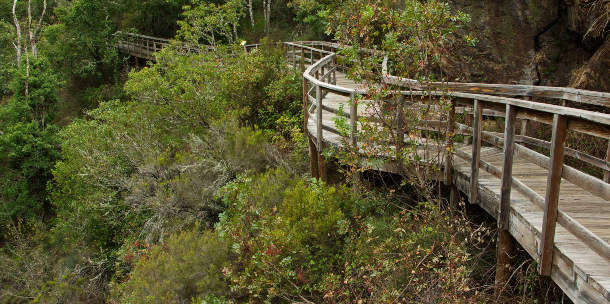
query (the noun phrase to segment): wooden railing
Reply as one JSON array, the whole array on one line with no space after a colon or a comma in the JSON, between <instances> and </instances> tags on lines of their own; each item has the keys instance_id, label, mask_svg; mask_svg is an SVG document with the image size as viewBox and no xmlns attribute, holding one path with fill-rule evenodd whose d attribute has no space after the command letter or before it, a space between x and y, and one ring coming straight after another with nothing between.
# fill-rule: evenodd
<instances>
[{"instance_id":1,"label":"wooden railing","mask_svg":"<svg viewBox=\"0 0 610 304\"><path fill-rule=\"evenodd\" d=\"M606 106L610 104L610 94L567 88L542 87L511 85L467 84L453 83L432 83L433 88L451 90L448 94L459 106L456 112L472 114L472 126L455 123L455 132L473 136L472 151L470 155L457 149L457 156L469 160L471 164L470 198L472 202L477 201L478 173L482 169L501 179L500 212L498 219L500 230L507 230L510 205L510 192L512 187L544 211L541 248L539 253L540 274L550 275L556 223L558 223L610 263L610 245L558 208L560 182L563 178L605 200L610 200L610 184L563 164L564 155L572 156L610 172L610 162L589 155L583 152L565 148L567 130L610 139L610 115L591 111L507 97L512 96L556 98L565 101ZM339 46L331 44L321 44L329 49L315 49L319 44L309 42L300 47L290 44L294 64L299 55L310 53L307 61L312 64L304 73L305 116L310 116L317 126L315 135L318 148L323 146L323 130L338 134L338 130L322 122L322 110L336 113L336 109L327 109L321 104L325 93L332 93L350 97L348 118L351 129L350 140L352 145L357 146L358 115L354 101L356 95L369 95L366 90L350 89L336 86L332 74L337 68L335 51ZM546 194L544 198L512 176L513 157L515 153L530 162L548 170ZM535 121L552 125L552 138L550 142L514 133L518 118L524 122ZM498 168L480 159L482 140L503 148L503 168ZM483 112L506 117L504 134L500 134L482 131ZM436 91L423 92L410 90L394 92L402 99L413 96L429 95L438 98L444 93ZM520 145L515 145L516 141L550 149L550 158ZM396 83L413 83L413 81L389 76ZM486 94L473 94L469 92Z\"/></svg>"}]
</instances>

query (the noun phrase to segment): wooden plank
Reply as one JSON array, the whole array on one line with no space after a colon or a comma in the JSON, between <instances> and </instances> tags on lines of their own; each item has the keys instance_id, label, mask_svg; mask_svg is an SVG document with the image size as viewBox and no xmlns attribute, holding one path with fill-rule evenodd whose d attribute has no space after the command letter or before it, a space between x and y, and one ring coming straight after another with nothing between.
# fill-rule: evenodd
<instances>
[{"instance_id":1,"label":"wooden plank","mask_svg":"<svg viewBox=\"0 0 610 304\"><path fill-rule=\"evenodd\" d=\"M473 137L472 154L473 160L471 164L471 178L470 203L475 204L477 200L479 168L482 128L482 111L483 105L481 101L475 99L475 109L473 129Z\"/></svg>"},{"instance_id":2,"label":"wooden plank","mask_svg":"<svg viewBox=\"0 0 610 304\"><path fill-rule=\"evenodd\" d=\"M552 259L554 242L557 219L559 194L563 164L565 143L567 136L567 127L568 121L567 117L561 115L555 114L553 128L551 154L547 184L543 222L540 255L541 258L539 271L541 275L547 276L551 275Z\"/></svg>"}]
</instances>

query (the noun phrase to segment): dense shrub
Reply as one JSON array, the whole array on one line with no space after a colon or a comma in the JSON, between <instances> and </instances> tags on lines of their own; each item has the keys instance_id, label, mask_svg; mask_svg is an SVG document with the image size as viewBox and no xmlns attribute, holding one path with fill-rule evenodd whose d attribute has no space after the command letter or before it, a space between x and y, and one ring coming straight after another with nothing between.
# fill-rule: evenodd
<instances>
[{"instance_id":1,"label":"dense shrub","mask_svg":"<svg viewBox=\"0 0 610 304\"><path fill-rule=\"evenodd\" d=\"M279 169L256 177L242 175L235 181L225 186L223 200L227 207L216 227L221 236L227 237L233 241L233 250L242 256L240 261L232 264L232 270L228 273L234 284L232 288L246 290L254 297L265 297L269 299L279 297L288 300L298 299L311 292L313 287L319 282L324 272L337 258L341 242L341 238L337 232L339 222L345 219L342 208L348 204L350 197L346 189L330 187L314 180L306 181L292 178Z\"/></svg>"},{"instance_id":2,"label":"dense shrub","mask_svg":"<svg viewBox=\"0 0 610 304\"><path fill-rule=\"evenodd\" d=\"M228 285L222 273L222 269L229 261L229 247L227 242L221 241L213 231L205 231L201 234L196 227L195 229L184 231L170 237L163 245L155 246L151 249L149 256L143 256L134 269L129 280L116 289L115 297L120 298L120 303L190 303L193 298L211 295L217 297L226 295L228 291Z\"/></svg>"}]
</instances>

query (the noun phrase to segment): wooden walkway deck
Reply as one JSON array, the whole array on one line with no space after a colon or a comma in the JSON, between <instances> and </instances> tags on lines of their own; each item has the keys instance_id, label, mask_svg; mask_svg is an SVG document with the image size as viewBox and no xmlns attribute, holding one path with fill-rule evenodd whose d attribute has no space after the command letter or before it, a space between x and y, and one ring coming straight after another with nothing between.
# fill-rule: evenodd
<instances>
[{"instance_id":1,"label":"wooden walkway deck","mask_svg":"<svg viewBox=\"0 0 610 304\"><path fill-rule=\"evenodd\" d=\"M473 203L478 204L498 220L500 235L498 256L508 255L508 251L503 247L508 235L520 244L540 265L541 274L550 276L574 303L610 303L610 161L610 150L607 159L594 158L581 151L564 149L565 133L569 130L610 139L610 115L564 107L568 101L610 107L610 94L562 88L500 85L445 83L454 92L451 97L465 107L460 110L472 121L470 126L455 124L456 133L473 136L472 144L456 144L455 153L445 165L448 174L441 173L439 178L450 184ZM352 129L351 140L357 144L355 134L359 128L358 117L366 116L365 105L350 107L350 101L358 94L366 95L367 90L344 77L335 61L340 45L324 42L282 43L290 62L294 66L308 64L303 83L306 124L309 137L313 175L325 177L321 148L331 146L341 148L346 138L340 135L333 119L342 105ZM137 41L132 37L117 46L118 50L142 58L153 60L155 51L164 46L155 44L155 37L145 37ZM553 125L553 138L551 142L514 134L514 125L517 117L522 121L522 129L527 128L528 121L532 120ZM602 181L563 165L563 154L574 156L595 165L607 173ZM507 131L503 134L481 132L482 114L506 116ZM540 155L519 144L512 149L503 149L504 145L513 146L513 142L550 148L551 158ZM535 97L557 98L563 101L562 107L528 101ZM410 82L389 75L387 82ZM397 167L391 164L377 169L391 171ZM480 145L483 140L496 146L487 147ZM398 92L403 95L418 94L411 92ZM517 99L502 96L521 97ZM498 264L498 271L504 271Z\"/></svg>"},{"instance_id":2,"label":"wooden walkway deck","mask_svg":"<svg viewBox=\"0 0 610 304\"><path fill-rule=\"evenodd\" d=\"M551 277L575 303L610 303L610 263L565 229L558 225L556 229ZM573 219L605 241L610 241L610 202L597 196L562 178L559 196L559 209L564 211ZM510 200L510 232L519 243L536 261L539 257L544 211L519 192L512 190ZM547 187L548 169L542 168L519 156L514 156L512 176L544 198ZM495 218L499 217L501 189L501 178L482 170L479 174L478 183L478 197L476 202ZM453 163L453 182L467 199L471 189L471 161L457 157ZM497 147L481 147L481 160L498 168L503 168L503 150ZM321 102L326 108L338 110L342 103L347 110L350 97L329 93ZM338 147L342 145L342 136L323 129L323 140L326 144ZM336 72L336 86L352 89L361 89L361 86L345 78L344 73ZM323 125L336 128L333 118L336 114L329 111L322 111ZM310 116L308 122L308 130L312 137L317 139L317 122ZM472 145L457 144L457 149L472 157ZM359 115L365 116L365 105L360 105L358 109Z\"/></svg>"}]
</instances>

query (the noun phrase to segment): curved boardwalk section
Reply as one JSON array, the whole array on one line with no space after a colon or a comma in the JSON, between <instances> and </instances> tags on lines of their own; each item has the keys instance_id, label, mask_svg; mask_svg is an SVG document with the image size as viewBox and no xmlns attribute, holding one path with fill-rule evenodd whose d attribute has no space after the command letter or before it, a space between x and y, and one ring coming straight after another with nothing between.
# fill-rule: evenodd
<instances>
[{"instance_id":1,"label":"curved boardwalk section","mask_svg":"<svg viewBox=\"0 0 610 304\"><path fill-rule=\"evenodd\" d=\"M498 220L499 235L497 280L507 280L502 275L510 272L505 265L510 264L511 244L516 241L538 262L540 273L551 277L575 303L610 303L610 170L609 155L602 159L565 147L568 131L610 140L610 115L565 106L573 103L610 106L610 94L565 88L501 85L448 83L443 85L449 88L455 111L465 116L465 123L444 124L454 133L466 138L463 143L444 143L452 146L453 153L441 160L443 171L435 177L452 187L452 199L458 199L460 193L472 203L478 204ZM324 157L320 153L324 147L342 148L346 142L353 146L359 146L357 134L361 125L359 119L367 115L365 104L354 105L351 101L358 95L367 95L367 90L345 77L336 61L339 45L325 42L281 43L292 66L307 66L303 80L305 123L310 143L312 174L325 179ZM604 172L604 178L600 179L563 164L565 156L576 158ZM527 136L528 124L533 121L545 124L552 128L552 141L547 141ZM504 133L484 132L482 127L485 116L501 116L505 118ZM340 134L334 118L340 114L348 125L350 134ZM397 98L408 98L425 95L420 91L405 90L395 93ZM439 154L425 154L426 139L421 139L415 153L421 153L422 157L439 157ZM386 82L417 85L414 81L385 75ZM138 47L125 42L119 50L134 55ZM390 161L388 165L377 167L378 170L397 172L400 167ZM557 105L530 101L531 97L553 99ZM395 141L395 149L402 147L406 142ZM432 87L442 88L443 84L433 82ZM549 156L536 152L543 150L550 151ZM439 97L442 93L432 92L431 97ZM414 108L423 106L411 103Z\"/></svg>"}]
</instances>

